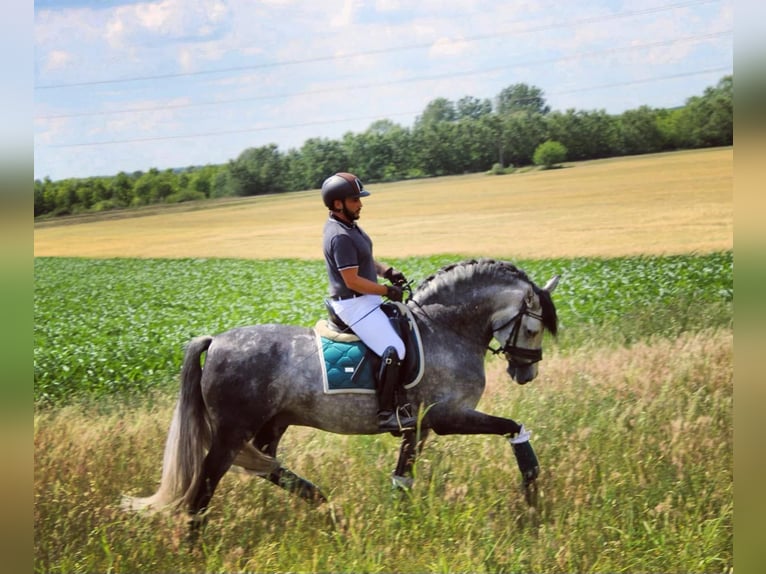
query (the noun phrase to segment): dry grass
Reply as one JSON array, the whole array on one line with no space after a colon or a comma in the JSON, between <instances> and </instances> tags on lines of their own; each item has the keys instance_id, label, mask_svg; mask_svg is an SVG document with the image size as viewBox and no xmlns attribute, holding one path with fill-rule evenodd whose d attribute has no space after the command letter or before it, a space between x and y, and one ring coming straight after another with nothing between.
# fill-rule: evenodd
<instances>
[{"instance_id":1,"label":"dry grass","mask_svg":"<svg viewBox=\"0 0 766 574\"><path fill-rule=\"evenodd\" d=\"M563 169L496 176L479 174L370 186L374 194L366 200L361 222L375 240L376 253L380 258L444 254L532 258L658 254L723 251L733 248L733 149L726 148L575 163ZM315 191L139 210L128 214L84 217L35 225L34 244L35 256L131 257L172 257L296 258L317 259L320 253L321 230L326 214Z\"/></svg>"},{"instance_id":2,"label":"dry grass","mask_svg":"<svg viewBox=\"0 0 766 574\"><path fill-rule=\"evenodd\" d=\"M316 510L261 480L228 473L217 491L203 545L191 552L185 546L183 520L122 515L117 508L121 491L147 494L156 487L171 404L168 400L134 410L74 407L35 415L35 569L48 572L227 571L468 571L585 572L626 571L681 572L731 571L733 551L732 435L732 370L733 336L731 331L709 331L612 350L592 349L566 356L553 354L543 362L539 379L523 388L509 382L499 361L489 365L489 386L482 409L527 423L542 465L538 510L528 510L518 489L518 472L507 444L500 437L472 436L434 437L427 443L412 498L396 504L388 493L388 475L395 462L397 441L391 436L343 437L306 429L290 429L283 442L282 458L289 467L321 485L333 502Z\"/></svg>"}]
</instances>

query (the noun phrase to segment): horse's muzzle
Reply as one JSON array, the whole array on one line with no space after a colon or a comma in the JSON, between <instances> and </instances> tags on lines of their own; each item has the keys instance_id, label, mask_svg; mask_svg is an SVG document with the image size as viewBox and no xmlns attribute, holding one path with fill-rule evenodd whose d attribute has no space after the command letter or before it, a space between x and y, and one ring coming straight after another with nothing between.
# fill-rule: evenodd
<instances>
[{"instance_id":1,"label":"horse's muzzle","mask_svg":"<svg viewBox=\"0 0 766 574\"><path fill-rule=\"evenodd\" d=\"M534 379L537 375L537 368L536 363L542 360L542 349L529 349L518 347L514 345L507 345L503 350L508 364L507 373L519 384L525 384Z\"/></svg>"},{"instance_id":2,"label":"horse's muzzle","mask_svg":"<svg viewBox=\"0 0 766 574\"><path fill-rule=\"evenodd\" d=\"M519 384L523 385L533 380L537 375L537 364L531 364L523 366L515 366L509 363L507 369L509 376Z\"/></svg>"}]
</instances>

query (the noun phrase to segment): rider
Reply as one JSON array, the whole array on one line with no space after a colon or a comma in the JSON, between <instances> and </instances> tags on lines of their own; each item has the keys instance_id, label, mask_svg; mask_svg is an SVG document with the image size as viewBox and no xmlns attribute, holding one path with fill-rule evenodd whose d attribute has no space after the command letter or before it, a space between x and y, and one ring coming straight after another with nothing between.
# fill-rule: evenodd
<instances>
[{"instance_id":1,"label":"rider","mask_svg":"<svg viewBox=\"0 0 766 574\"><path fill-rule=\"evenodd\" d=\"M362 207L361 198L370 195L356 175L340 172L326 178L321 189L322 198L330 213L323 232L323 249L329 280L330 304L333 310L371 350L381 357L381 368L377 376L376 387L378 399L378 426L381 431L399 431L415 427L416 419L394 404L396 387L399 383L399 371L405 355L405 345L380 307L384 295L392 301L402 301L402 287L407 281L400 271L373 259L371 238L356 224ZM378 284L377 276L388 279L393 285Z\"/></svg>"}]
</instances>

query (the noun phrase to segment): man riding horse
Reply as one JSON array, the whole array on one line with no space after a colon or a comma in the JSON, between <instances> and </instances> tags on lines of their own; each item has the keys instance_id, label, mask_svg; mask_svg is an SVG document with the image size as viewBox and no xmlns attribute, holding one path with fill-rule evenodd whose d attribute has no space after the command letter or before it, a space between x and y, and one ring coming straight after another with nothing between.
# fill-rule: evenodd
<instances>
[{"instance_id":1,"label":"man riding horse","mask_svg":"<svg viewBox=\"0 0 766 574\"><path fill-rule=\"evenodd\" d=\"M381 366L376 379L376 389L378 400L378 425L380 430L395 432L414 428L417 421L404 408L394 405L401 364L405 357L405 345L390 323L388 316L381 309L382 295L393 301L402 301L402 287L406 282L404 275L399 271L374 259L371 239L357 224L362 206L361 198L371 195L354 174L341 172L326 178L321 189L322 200L330 212L323 233L323 249L329 281L329 305L338 317L374 352L381 358ZM391 281L391 285L378 284L378 276Z\"/></svg>"}]
</instances>

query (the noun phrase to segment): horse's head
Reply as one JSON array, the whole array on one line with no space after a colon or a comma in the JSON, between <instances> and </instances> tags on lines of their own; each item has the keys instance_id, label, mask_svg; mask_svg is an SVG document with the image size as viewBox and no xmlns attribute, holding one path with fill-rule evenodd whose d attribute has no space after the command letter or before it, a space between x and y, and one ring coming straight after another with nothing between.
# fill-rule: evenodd
<instances>
[{"instance_id":1,"label":"horse's head","mask_svg":"<svg viewBox=\"0 0 766 574\"><path fill-rule=\"evenodd\" d=\"M551 296L559 281L559 276L554 276L541 290L532 283L520 282L522 289L513 291L513 301L510 307L510 318L507 309L493 322L493 337L504 345L495 351L498 353L502 352L508 362L507 373L519 384L525 384L535 378L538 372L537 364L542 358L542 346L543 334L546 329L555 335L557 331L557 314Z\"/></svg>"},{"instance_id":2,"label":"horse's head","mask_svg":"<svg viewBox=\"0 0 766 574\"><path fill-rule=\"evenodd\" d=\"M508 374L521 385L534 379L537 374L537 364L542 358L542 342L545 329L555 335L557 331L557 315L551 296L559 281L559 276L554 277L541 289L534 284L525 273L511 263L489 259L465 261L443 267L440 271L424 280L412 297L413 304L420 308L434 307L423 315L437 324L441 312L456 313L450 320L449 331L455 335L456 331L452 324L461 324L463 329L475 325L480 325L484 345L488 344L492 337L500 343L499 349L488 348L496 354L503 353L508 362ZM445 319L442 324L448 326Z\"/></svg>"}]
</instances>

